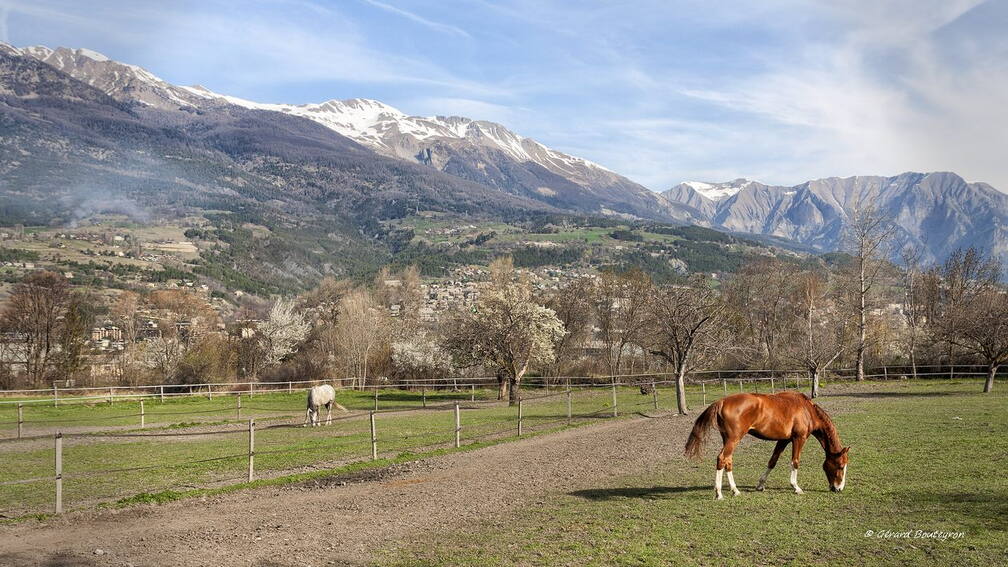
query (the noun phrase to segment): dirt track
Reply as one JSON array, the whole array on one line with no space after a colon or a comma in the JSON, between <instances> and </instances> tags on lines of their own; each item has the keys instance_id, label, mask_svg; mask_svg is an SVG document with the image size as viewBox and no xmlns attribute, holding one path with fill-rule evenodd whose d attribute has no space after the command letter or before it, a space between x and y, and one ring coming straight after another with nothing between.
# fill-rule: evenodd
<instances>
[{"instance_id":1,"label":"dirt track","mask_svg":"<svg viewBox=\"0 0 1008 567\"><path fill-rule=\"evenodd\" d=\"M547 500L550 495L603 485L606 479L633 472L646 472L680 456L692 419L669 416L653 418L639 417L596 424L477 450L401 465L352 477L288 487L248 490L212 498L122 510L74 513L45 523L0 527L0 565L52 566L203 565L309 566L366 563L374 551L397 542L420 541L427 534L504 517L513 508Z\"/></svg>"}]
</instances>

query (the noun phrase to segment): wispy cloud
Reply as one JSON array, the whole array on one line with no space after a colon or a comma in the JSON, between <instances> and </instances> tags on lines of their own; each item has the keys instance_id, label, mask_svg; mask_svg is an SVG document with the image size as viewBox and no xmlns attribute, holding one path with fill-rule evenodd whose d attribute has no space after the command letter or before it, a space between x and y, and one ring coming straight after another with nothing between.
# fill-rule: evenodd
<instances>
[{"instance_id":1,"label":"wispy cloud","mask_svg":"<svg viewBox=\"0 0 1008 567\"><path fill-rule=\"evenodd\" d=\"M8 9L10 39L21 45L41 43L92 48L127 62L143 65L166 80L186 84L200 82L215 90L255 100L298 103L359 96L379 99L414 114L455 114L496 121L548 145L590 159L659 191L688 177L712 181L743 176L786 185L829 175L897 173L906 170L950 170L1008 191L1008 174L1001 155L1008 144L1008 35L1008 2L997 0L857 0L835 3L782 0L712 3L693 0L640 0L634 3L582 2L576 8L559 0L359 0L351 3L314 0L191 0L154 4L121 0L0 0Z\"/></svg>"},{"instance_id":2,"label":"wispy cloud","mask_svg":"<svg viewBox=\"0 0 1008 567\"><path fill-rule=\"evenodd\" d=\"M471 38L471 35L467 31L455 26L437 22L431 20L414 13L377 0L362 0L363 2L387 12L400 16L434 30L441 32L457 35L462 37Z\"/></svg>"}]
</instances>

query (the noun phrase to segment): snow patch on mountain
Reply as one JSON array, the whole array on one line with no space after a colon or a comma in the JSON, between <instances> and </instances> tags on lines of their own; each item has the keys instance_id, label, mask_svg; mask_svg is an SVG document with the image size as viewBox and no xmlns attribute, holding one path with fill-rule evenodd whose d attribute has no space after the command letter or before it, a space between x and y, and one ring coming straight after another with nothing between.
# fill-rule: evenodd
<instances>
[{"instance_id":1,"label":"snow patch on mountain","mask_svg":"<svg viewBox=\"0 0 1008 567\"><path fill-rule=\"evenodd\" d=\"M389 154L398 155L396 137L404 135L421 142L439 138L464 140L496 149L521 162L535 162L549 169L569 171L579 167L586 167L605 171L609 170L593 162L559 152L531 139L523 137L496 123L455 116L412 116L380 101L359 98L327 101L322 103L297 105L277 103L262 103L212 92L202 86L182 87L200 97L221 99L230 103L248 108L277 111L308 118L359 142Z\"/></svg>"},{"instance_id":2,"label":"snow patch on mountain","mask_svg":"<svg viewBox=\"0 0 1008 567\"><path fill-rule=\"evenodd\" d=\"M681 184L689 187L701 195L713 201L718 202L733 196L745 188L753 184L755 182L744 179L737 179L733 181L720 183L712 183L696 181L686 181Z\"/></svg>"}]
</instances>

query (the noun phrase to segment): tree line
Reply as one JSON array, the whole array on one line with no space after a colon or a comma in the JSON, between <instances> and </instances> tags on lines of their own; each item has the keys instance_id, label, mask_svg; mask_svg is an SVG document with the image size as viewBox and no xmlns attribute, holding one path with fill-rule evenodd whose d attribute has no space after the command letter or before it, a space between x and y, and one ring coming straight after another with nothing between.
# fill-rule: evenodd
<instances>
[{"instance_id":1,"label":"tree line","mask_svg":"<svg viewBox=\"0 0 1008 567\"><path fill-rule=\"evenodd\" d=\"M39 386L85 373L85 361L106 356L113 369L111 379L123 383L157 382L190 384L234 380L329 380L361 388L383 381L405 385L426 379L468 375L496 375L501 399L517 402L525 377L532 375L555 381L566 375L603 375L668 372L675 377L678 411L688 412L684 389L689 373L704 369L771 369L808 374L813 398L827 370L849 364L863 381L866 365L903 365L914 378L921 364L984 364L988 370L983 391L991 391L998 368L1008 360L1008 301L998 261L975 249L958 251L941 263L925 266L917 249L903 248L898 263L887 260L897 229L871 210L855 214L848 232L849 262L797 264L767 256L750 262L724 282L698 275L658 282L639 270L605 272L575 279L556 290L539 286L507 256L492 261L486 278L467 299L455 297L454 308L432 317L418 267L381 271L369 286L328 277L303 295L256 303L253 297L225 322L202 295L187 290L125 291L105 306L92 292L72 288L60 274L35 272L16 285L0 316L3 337L3 384ZM86 336L93 323L105 319L121 330L121 350L99 355L88 351Z\"/></svg>"}]
</instances>

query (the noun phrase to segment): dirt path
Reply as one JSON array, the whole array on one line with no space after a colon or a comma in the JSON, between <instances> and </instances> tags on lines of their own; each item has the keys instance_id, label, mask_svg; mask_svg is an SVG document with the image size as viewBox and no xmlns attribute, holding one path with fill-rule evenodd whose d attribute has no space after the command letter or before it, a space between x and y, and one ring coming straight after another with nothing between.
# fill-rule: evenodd
<instances>
[{"instance_id":1,"label":"dirt path","mask_svg":"<svg viewBox=\"0 0 1008 567\"><path fill-rule=\"evenodd\" d=\"M33 566L152 565L203 566L208 565L307 566L353 564L368 561L373 551L392 543L422 540L423 535L503 517L517 507L543 502L552 495L600 485L610 478L633 472L645 472L679 457L692 419L662 415L656 418L637 417L587 426L477 450L406 464L358 476L288 487L250 490L207 499L114 511L72 513L41 526L36 524L0 527L0 564Z\"/></svg>"}]
</instances>

